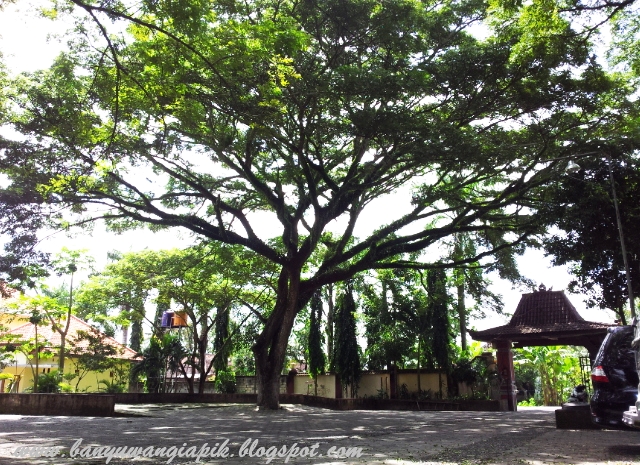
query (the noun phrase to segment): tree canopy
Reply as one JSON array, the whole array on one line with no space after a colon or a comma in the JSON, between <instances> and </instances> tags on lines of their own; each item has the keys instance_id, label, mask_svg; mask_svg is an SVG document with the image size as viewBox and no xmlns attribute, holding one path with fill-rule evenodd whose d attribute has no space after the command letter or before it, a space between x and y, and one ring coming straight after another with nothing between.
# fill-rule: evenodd
<instances>
[{"instance_id":1,"label":"tree canopy","mask_svg":"<svg viewBox=\"0 0 640 465\"><path fill-rule=\"evenodd\" d=\"M476 1L345 0L287 1L144 1L134 6L123 2L56 2L57 14L77 18L76 32L70 36L70 48L49 69L13 78L5 95L6 121L21 137L0 139L0 169L12 182L1 194L9 216L34 223L50 216L59 228L83 225L102 218L116 232L145 223L153 228L183 227L204 240L239 245L279 267L276 302L255 345L260 405L277 408L278 377L295 317L317 289L369 269L450 267L471 263L520 245L541 229L535 213L541 199L533 193L567 165L566 158L583 152L592 132L604 125L618 129L627 88L624 79L607 75L592 55L588 36L574 31L571 16L581 12L552 1L528 4ZM477 242L476 255L442 261L437 249L443 239L455 233L471 234ZM405 189L393 211L377 212L377 224L365 232L358 229L360 220L377 205L377 198ZM264 224L280 228L276 242L264 238Z\"/></svg>"},{"instance_id":2,"label":"tree canopy","mask_svg":"<svg viewBox=\"0 0 640 465\"><path fill-rule=\"evenodd\" d=\"M569 286L570 291L579 291L588 297L587 302L589 306L612 310L623 324L627 323L626 311L628 300L628 289L613 197L612 180L619 203L620 216L628 258L630 275L634 295L640 295L640 258L639 254L640 232L640 208L637 201L640 191L640 173L638 160L631 157L625 157L617 159L580 160L580 169L564 177L550 192L548 209L551 220L558 230L544 240L546 252L553 256L555 264L570 264L572 272L576 278Z\"/></svg>"},{"instance_id":3,"label":"tree canopy","mask_svg":"<svg viewBox=\"0 0 640 465\"><path fill-rule=\"evenodd\" d=\"M203 393L205 381L215 367L216 372L225 371L234 339L243 323L251 317L261 322L265 320L273 304L273 267L267 262L252 261L241 247L215 243L180 250L145 251L125 254L90 279L78 294L77 304L86 317L105 322L112 320L125 327L148 321L161 342L161 313L151 317L147 315L147 304L154 302L166 305L157 308L173 309L183 315L188 324L184 332L182 358L178 360L177 367L188 383L189 392ZM147 351L152 360L158 345L151 344ZM132 332L131 341L138 341L143 335ZM237 320L238 325L231 331L232 314ZM115 310L117 314L115 318L108 318ZM213 357L207 358L213 348Z\"/></svg>"}]
</instances>

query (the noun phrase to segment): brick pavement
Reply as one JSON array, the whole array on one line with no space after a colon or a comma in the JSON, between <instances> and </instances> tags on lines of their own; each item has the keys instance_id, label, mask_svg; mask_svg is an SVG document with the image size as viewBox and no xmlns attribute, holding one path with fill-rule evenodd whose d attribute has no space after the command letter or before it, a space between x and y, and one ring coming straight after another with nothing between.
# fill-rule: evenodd
<instances>
[{"instance_id":1,"label":"brick pavement","mask_svg":"<svg viewBox=\"0 0 640 465\"><path fill-rule=\"evenodd\" d=\"M299 448L316 446L312 450L319 456L289 459L289 464L352 464L371 463L376 465L429 464L535 464L609 464L613 465L640 464L640 433L635 431L556 430L553 408L528 408L515 412L459 412L333 411L289 404L279 411L256 411L252 405L190 405L181 406L170 405L116 406L123 416L111 418L0 415L0 465L65 465L106 464L106 458L69 457L70 447L82 437L82 445L73 452L82 451L83 447L114 446L167 448L200 451L206 442L209 448L228 440L228 457L202 458L199 463L236 465L267 464L267 457L256 457L260 447L290 448L296 442ZM18 458L13 455L20 446L57 446L65 456L28 458ZM113 458L111 464L167 464L168 457L145 458L139 457L133 460ZM332 446L337 451L341 448L362 447L362 455L358 458L335 458L327 455ZM246 454L240 458L241 447L249 439L258 441L251 457L246 446L242 451ZM171 463L195 463L195 459L175 457ZM285 464L284 458L275 458L271 463L277 465Z\"/></svg>"}]
</instances>

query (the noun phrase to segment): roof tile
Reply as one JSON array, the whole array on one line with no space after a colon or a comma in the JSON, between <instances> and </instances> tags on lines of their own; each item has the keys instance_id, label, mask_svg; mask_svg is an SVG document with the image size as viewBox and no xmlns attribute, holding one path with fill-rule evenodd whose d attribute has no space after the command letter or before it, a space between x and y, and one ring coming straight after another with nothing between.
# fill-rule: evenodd
<instances>
[{"instance_id":1,"label":"roof tile","mask_svg":"<svg viewBox=\"0 0 640 465\"><path fill-rule=\"evenodd\" d=\"M592 322L584 320L571 303L563 291L549 291L543 289L529 294L523 294L514 314L508 324L480 331L468 331L474 339L484 341L501 338L515 338L531 335L544 335L552 336L559 333L574 333L600 331L615 325L611 324Z\"/></svg>"}]
</instances>

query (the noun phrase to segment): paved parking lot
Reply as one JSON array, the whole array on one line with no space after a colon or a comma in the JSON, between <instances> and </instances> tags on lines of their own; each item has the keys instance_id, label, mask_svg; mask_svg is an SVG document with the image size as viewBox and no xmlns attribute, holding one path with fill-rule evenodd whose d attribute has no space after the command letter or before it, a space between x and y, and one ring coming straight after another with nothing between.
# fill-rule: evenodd
<instances>
[{"instance_id":1,"label":"paved parking lot","mask_svg":"<svg viewBox=\"0 0 640 465\"><path fill-rule=\"evenodd\" d=\"M257 411L253 405L171 405L116 406L121 416L110 418L0 415L0 465L75 464L135 464L196 463L196 456L200 453L199 463L239 465L250 464L354 464L368 463L394 465L419 463L444 464L640 464L640 433L634 431L556 430L554 408L523 408L516 412L465 412L333 411L288 404L280 411ZM123 447L137 458L96 458L91 455ZM33 456L52 451L58 455L51 457Z\"/></svg>"}]
</instances>

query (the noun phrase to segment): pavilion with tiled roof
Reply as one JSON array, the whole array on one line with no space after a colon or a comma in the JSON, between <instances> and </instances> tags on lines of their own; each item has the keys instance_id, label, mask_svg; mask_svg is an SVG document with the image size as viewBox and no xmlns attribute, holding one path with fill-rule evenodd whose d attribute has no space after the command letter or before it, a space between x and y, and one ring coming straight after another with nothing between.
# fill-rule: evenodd
<instances>
[{"instance_id":1,"label":"pavilion with tiled roof","mask_svg":"<svg viewBox=\"0 0 640 465\"><path fill-rule=\"evenodd\" d=\"M563 291L547 291L542 289L539 291L523 295L513 316L508 324L481 331L468 331L474 340L489 342L494 342L500 340L509 340L514 343L514 347L561 345L569 345L584 346L593 359L607 332L608 328L616 325L586 321L580 316Z\"/></svg>"},{"instance_id":2,"label":"pavilion with tiled roof","mask_svg":"<svg viewBox=\"0 0 640 465\"><path fill-rule=\"evenodd\" d=\"M593 360L610 327L615 324L597 323L584 320L562 291L546 290L542 285L538 291L523 295L513 316L508 324L481 331L469 331L472 338L478 341L491 342L497 349L497 365L501 380L501 397L503 410L516 410L512 346L518 348L530 346L543 346L572 345L585 347Z\"/></svg>"}]
</instances>

